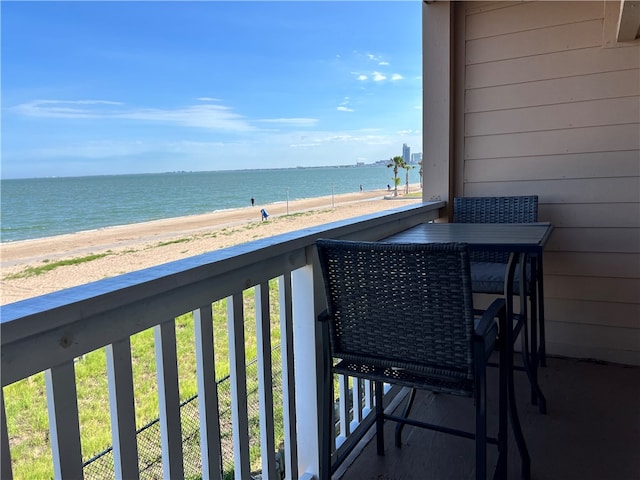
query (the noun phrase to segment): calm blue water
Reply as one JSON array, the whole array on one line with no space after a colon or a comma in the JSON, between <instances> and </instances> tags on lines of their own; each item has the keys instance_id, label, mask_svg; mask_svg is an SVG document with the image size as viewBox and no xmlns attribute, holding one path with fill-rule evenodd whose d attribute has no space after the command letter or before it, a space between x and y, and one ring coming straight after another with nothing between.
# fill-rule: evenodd
<instances>
[{"instance_id":1,"label":"calm blue water","mask_svg":"<svg viewBox=\"0 0 640 480\"><path fill-rule=\"evenodd\" d=\"M323 196L334 194L357 192L361 183L365 190L386 188L387 184L393 184L393 171L385 166L370 166L305 168L125 175L1 180L1 241L6 242L45 237L117 225L122 225L249 206L251 197L255 197L256 205L287 201L287 188L290 200ZM412 169L410 173L410 184L419 183L418 169ZM404 185L406 171L402 170L400 176Z\"/></svg>"}]
</instances>

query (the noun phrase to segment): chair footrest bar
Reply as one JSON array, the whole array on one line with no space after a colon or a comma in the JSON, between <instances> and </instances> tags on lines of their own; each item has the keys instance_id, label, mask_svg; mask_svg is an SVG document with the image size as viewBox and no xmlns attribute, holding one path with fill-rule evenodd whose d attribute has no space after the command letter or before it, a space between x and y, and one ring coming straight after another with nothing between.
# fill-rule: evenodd
<instances>
[{"instance_id":1,"label":"chair footrest bar","mask_svg":"<svg viewBox=\"0 0 640 480\"><path fill-rule=\"evenodd\" d=\"M419 421L408 418L404 418L387 414L383 414L383 419L393 421L399 423L405 424L440 432L474 440L477 436L471 432L461 430ZM497 446L498 440L493 437L486 437L486 442Z\"/></svg>"}]
</instances>

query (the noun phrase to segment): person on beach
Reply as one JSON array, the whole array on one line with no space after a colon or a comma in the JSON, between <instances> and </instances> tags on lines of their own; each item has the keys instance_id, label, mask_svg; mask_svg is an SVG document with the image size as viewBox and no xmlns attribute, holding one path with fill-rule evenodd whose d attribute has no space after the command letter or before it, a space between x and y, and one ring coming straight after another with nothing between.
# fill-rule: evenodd
<instances>
[{"instance_id":1,"label":"person on beach","mask_svg":"<svg viewBox=\"0 0 640 480\"><path fill-rule=\"evenodd\" d=\"M360 192L363 192L363 186L361 183L360 188Z\"/></svg>"},{"instance_id":2,"label":"person on beach","mask_svg":"<svg viewBox=\"0 0 640 480\"><path fill-rule=\"evenodd\" d=\"M255 201L253 197L251 197L250 202L251 202L251 206L254 206Z\"/></svg>"},{"instance_id":3,"label":"person on beach","mask_svg":"<svg viewBox=\"0 0 640 480\"><path fill-rule=\"evenodd\" d=\"M267 211L265 209L261 209L261 219L262 221L267 220L269 215Z\"/></svg>"}]
</instances>

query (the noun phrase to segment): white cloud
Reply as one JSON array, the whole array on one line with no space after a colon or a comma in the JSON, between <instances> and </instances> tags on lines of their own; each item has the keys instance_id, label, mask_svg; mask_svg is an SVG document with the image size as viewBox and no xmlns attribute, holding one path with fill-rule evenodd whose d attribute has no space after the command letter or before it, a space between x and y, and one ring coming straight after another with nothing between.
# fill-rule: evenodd
<instances>
[{"instance_id":1,"label":"white cloud","mask_svg":"<svg viewBox=\"0 0 640 480\"><path fill-rule=\"evenodd\" d=\"M399 74L396 73L392 75L391 80L394 81L400 80L404 78L401 74Z\"/></svg>"},{"instance_id":2,"label":"white cloud","mask_svg":"<svg viewBox=\"0 0 640 480\"><path fill-rule=\"evenodd\" d=\"M14 111L26 116L45 118L74 119L85 119L89 118L106 120L119 119L169 123L182 126L241 132L252 131L256 129L243 116L233 112L230 107L219 105L195 105L174 109L142 108L121 108L125 105L121 102L94 100L61 101L57 100L36 100L14 107Z\"/></svg>"},{"instance_id":3,"label":"white cloud","mask_svg":"<svg viewBox=\"0 0 640 480\"><path fill-rule=\"evenodd\" d=\"M382 61L378 63L378 65L383 66L387 66L391 65L388 63L390 62Z\"/></svg>"},{"instance_id":4,"label":"white cloud","mask_svg":"<svg viewBox=\"0 0 640 480\"><path fill-rule=\"evenodd\" d=\"M373 75L373 80L377 82L382 81L387 79L386 75L380 72L374 71L372 75Z\"/></svg>"},{"instance_id":5,"label":"white cloud","mask_svg":"<svg viewBox=\"0 0 640 480\"><path fill-rule=\"evenodd\" d=\"M342 105L335 108L339 111L349 112L353 112L354 110L345 106L342 106Z\"/></svg>"},{"instance_id":6,"label":"white cloud","mask_svg":"<svg viewBox=\"0 0 640 480\"><path fill-rule=\"evenodd\" d=\"M304 126L313 126L318 123L318 119L310 118L276 118L272 119L258 119L259 122L279 124L283 125Z\"/></svg>"}]
</instances>

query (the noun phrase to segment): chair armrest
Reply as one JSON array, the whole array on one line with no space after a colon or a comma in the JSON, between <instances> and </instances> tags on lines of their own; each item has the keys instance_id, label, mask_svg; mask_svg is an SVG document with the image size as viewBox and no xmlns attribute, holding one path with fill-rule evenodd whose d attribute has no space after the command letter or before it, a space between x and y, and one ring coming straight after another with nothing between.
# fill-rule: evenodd
<instances>
[{"instance_id":1,"label":"chair armrest","mask_svg":"<svg viewBox=\"0 0 640 480\"><path fill-rule=\"evenodd\" d=\"M496 325L495 319L506 313L506 302L502 297L494 300L486 310L482 311L474 310L474 313L479 312L481 317L475 329L475 335L483 336L488 332L492 325Z\"/></svg>"},{"instance_id":2,"label":"chair armrest","mask_svg":"<svg viewBox=\"0 0 640 480\"><path fill-rule=\"evenodd\" d=\"M498 323L494 319L506 314L506 303L504 299L498 298L484 311L475 328L475 337L476 345L484 350L484 359L486 360L490 355L494 348L498 334Z\"/></svg>"}]
</instances>

